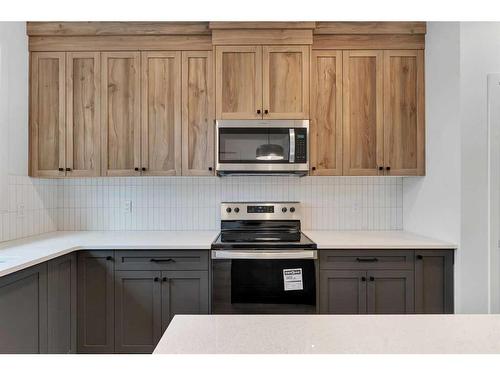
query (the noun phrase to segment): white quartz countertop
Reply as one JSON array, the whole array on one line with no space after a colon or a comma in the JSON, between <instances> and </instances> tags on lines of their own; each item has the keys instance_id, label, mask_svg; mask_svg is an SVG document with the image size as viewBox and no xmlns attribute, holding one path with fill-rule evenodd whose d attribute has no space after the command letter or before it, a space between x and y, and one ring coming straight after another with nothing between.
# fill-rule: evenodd
<instances>
[{"instance_id":1,"label":"white quartz countertop","mask_svg":"<svg viewBox=\"0 0 500 375\"><path fill-rule=\"evenodd\" d=\"M125 249L173 249L177 250L190 249L210 249L212 243L218 234L218 231L90 231L70 232L60 231L8 242L0 244L0 277L77 250L88 249L112 249L116 250Z\"/></svg>"},{"instance_id":2,"label":"white quartz countertop","mask_svg":"<svg viewBox=\"0 0 500 375\"><path fill-rule=\"evenodd\" d=\"M306 231L303 233L318 245L318 249L455 249L458 247L454 244L422 236L410 232L402 231Z\"/></svg>"},{"instance_id":3,"label":"white quartz countertop","mask_svg":"<svg viewBox=\"0 0 500 375\"><path fill-rule=\"evenodd\" d=\"M347 354L435 354L500 353L500 315L196 315L176 315L153 352L157 354Z\"/></svg>"}]
</instances>

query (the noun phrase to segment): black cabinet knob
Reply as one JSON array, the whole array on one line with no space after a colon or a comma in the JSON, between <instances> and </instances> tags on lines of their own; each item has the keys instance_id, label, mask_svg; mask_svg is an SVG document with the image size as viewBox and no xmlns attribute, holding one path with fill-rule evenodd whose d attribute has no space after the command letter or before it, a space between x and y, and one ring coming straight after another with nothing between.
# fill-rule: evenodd
<instances>
[{"instance_id":1,"label":"black cabinet knob","mask_svg":"<svg viewBox=\"0 0 500 375\"><path fill-rule=\"evenodd\" d=\"M261 110L259 108L257 111L257 114L261 114Z\"/></svg>"},{"instance_id":2,"label":"black cabinet knob","mask_svg":"<svg viewBox=\"0 0 500 375\"><path fill-rule=\"evenodd\" d=\"M385 168L383 166L379 166L378 169L379 170L381 171Z\"/></svg>"},{"instance_id":3,"label":"black cabinet knob","mask_svg":"<svg viewBox=\"0 0 500 375\"><path fill-rule=\"evenodd\" d=\"M268 114L270 112L267 110L268 109L264 110L264 114Z\"/></svg>"},{"instance_id":4,"label":"black cabinet knob","mask_svg":"<svg viewBox=\"0 0 500 375\"><path fill-rule=\"evenodd\" d=\"M364 277L361 277L361 281L364 281L362 282L366 281L366 277L362 276Z\"/></svg>"},{"instance_id":5,"label":"black cabinet knob","mask_svg":"<svg viewBox=\"0 0 500 375\"><path fill-rule=\"evenodd\" d=\"M139 168L137 167L134 168L135 171L139 171Z\"/></svg>"},{"instance_id":6,"label":"black cabinet knob","mask_svg":"<svg viewBox=\"0 0 500 375\"><path fill-rule=\"evenodd\" d=\"M164 282L168 281L168 278L167 277L163 277L162 280Z\"/></svg>"},{"instance_id":7,"label":"black cabinet knob","mask_svg":"<svg viewBox=\"0 0 500 375\"><path fill-rule=\"evenodd\" d=\"M386 166L385 170L386 169L388 171L391 169L390 166Z\"/></svg>"},{"instance_id":8,"label":"black cabinet knob","mask_svg":"<svg viewBox=\"0 0 500 375\"><path fill-rule=\"evenodd\" d=\"M376 279L372 276L370 276L369 280L372 281L374 281Z\"/></svg>"},{"instance_id":9,"label":"black cabinet knob","mask_svg":"<svg viewBox=\"0 0 500 375\"><path fill-rule=\"evenodd\" d=\"M208 167L208 170L211 171L214 169L212 167Z\"/></svg>"},{"instance_id":10,"label":"black cabinet knob","mask_svg":"<svg viewBox=\"0 0 500 375\"><path fill-rule=\"evenodd\" d=\"M142 167L142 171L146 171L147 170L146 167Z\"/></svg>"},{"instance_id":11,"label":"black cabinet knob","mask_svg":"<svg viewBox=\"0 0 500 375\"><path fill-rule=\"evenodd\" d=\"M106 259L108 261L113 260L113 257L111 256L107 256Z\"/></svg>"},{"instance_id":12,"label":"black cabinet knob","mask_svg":"<svg viewBox=\"0 0 500 375\"><path fill-rule=\"evenodd\" d=\"M155 277L154 280L154 282L158 282L159 281L159 277Z\"/></svg>"},{"instance_id":13,"label":"black cabinet knob","mask_svg":"<svg viewBox=\"0 0 500 375\"><path fill-rule=\"evenodd\" d=\"M58 168L59 171L62 172L64 171L64 168Z\"/></svg>"},{"instance_id":14,"label":"black cabinet knob","mask_svg":"<svg viewBox=\"0 0 500 375\"><path fill-rule=\"evenodd\" d=\"M66 168L67 173L68 172L71 171L71 168Z\"/></svg>"},{"instance_id":15,"label":"black cabinet knob","mask_svg":"<svg viewBox=\"0 0 500 375\"><path fill-rule=\"evenodd\" d=\"M423 256L419 254L418 256L417 254L417 259L420 260L424 259L423 258Z\"/></svg>"},{"instance_id":16,"label":"black cabinet knob","mask_svg":"<svg viewBox=\"0 0 500 375\"><path fill-rule=\"evenodd\" d=\"M316 169L317 168L313 166L311 169L313 170L311 171L315 171Z\"/></svg>"}]
</instances>

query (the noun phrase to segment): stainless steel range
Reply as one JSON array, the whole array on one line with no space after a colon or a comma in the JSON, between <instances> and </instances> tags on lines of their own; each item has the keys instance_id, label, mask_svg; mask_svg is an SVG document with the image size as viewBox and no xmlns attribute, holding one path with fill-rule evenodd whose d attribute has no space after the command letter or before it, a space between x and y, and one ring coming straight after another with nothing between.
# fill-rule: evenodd
<instances>
[{"instance_id":1,"label":"stainless steel range","mask_svg":"<svg viewBox=\"0 0 500 375\"><path fill-rule=\"evenodd\" d=\"M315 313L317 297L317 255L316 244L301 232L301 206L299 202L233 202L221 204L221 232L212 245L212 313L217 314L272 314Z\"/></svg>"}]
</instances>

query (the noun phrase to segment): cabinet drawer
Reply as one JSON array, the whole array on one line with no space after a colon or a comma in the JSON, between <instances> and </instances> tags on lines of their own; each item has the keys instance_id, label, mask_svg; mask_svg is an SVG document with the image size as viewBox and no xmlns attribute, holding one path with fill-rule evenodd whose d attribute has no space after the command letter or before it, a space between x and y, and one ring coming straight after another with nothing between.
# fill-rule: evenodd
<instances>
[{"instance_id":1,"label":"cabinet drawer","mask_svg":"<svg viewBox=\"0 0 500 375\"><path fill-rule=\"evenodd\" d=\"M115 270L208 270L208 259L209 251L181 250L126 250L115 252L116 261L115 266Z\"/></svg>"},{"instance_id":2,"label":"cabinet drawer","mask_svg":"<svg viewBox=\"0 0 500 375\"><path fill-rule=\"evenodd\" d=\"M414 251L410 250L320 250L320 269L349 269L353 270L358 269L413 269L414 262L413 259Z\"/></svg>"}]
</instances>

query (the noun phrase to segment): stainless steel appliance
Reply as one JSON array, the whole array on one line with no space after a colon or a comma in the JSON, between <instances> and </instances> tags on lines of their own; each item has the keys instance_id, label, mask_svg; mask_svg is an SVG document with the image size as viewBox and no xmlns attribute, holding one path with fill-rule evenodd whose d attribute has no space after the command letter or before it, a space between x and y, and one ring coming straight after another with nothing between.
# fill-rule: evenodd
<instances>
[{"instance_id":1,"label":"stainless steel appliance","mask_svg":"<svg viewBox=\"0 0 500 375\"><path fill-rule=\"evenodd\" d=\"M306 175L309 170L309 120L217 120L216 125L216 171L219 176L234 174L283 174Z\"/></svg>"},{"instance_id":2,"label":"stainless steel appliance","mask_svg":"<svg viewBox=\"0 0 500 375\"><path fill-rule=\"evenodd\" d=\"M301 232L301 206L299 202L250 202L238 203L221 203L221 232L212 245L211 255L212 261L212 314L305 314L317 312L317 255L316 244Z\"/></svg>"}]
</instances>

